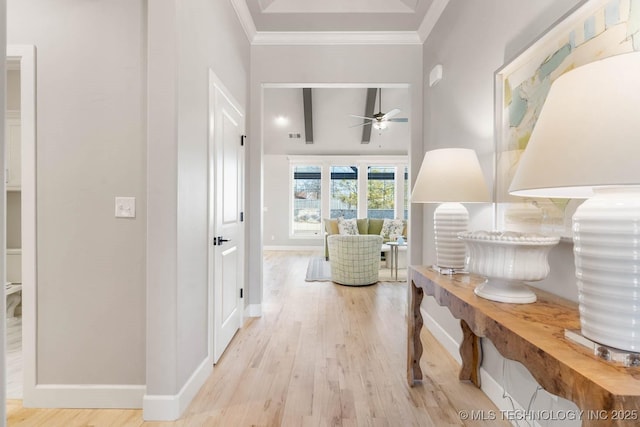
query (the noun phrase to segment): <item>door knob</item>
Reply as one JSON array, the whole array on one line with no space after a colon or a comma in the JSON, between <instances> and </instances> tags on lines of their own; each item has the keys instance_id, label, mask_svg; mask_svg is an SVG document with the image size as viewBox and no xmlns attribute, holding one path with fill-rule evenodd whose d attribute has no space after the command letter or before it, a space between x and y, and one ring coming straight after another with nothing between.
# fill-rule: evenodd
<instances>
[{"instance_id":1,"label":"door knob","mask_svg":"<svg viewBox=\"0 0 640 427\"><path fill-rule=\"evenodd\" d=\"M231 240L229 239L225 239L221 236L217 236L219 237L214 237L213 244L216 245L221 245L225 242L227 242Z\"/></svg>"}]
</instances>

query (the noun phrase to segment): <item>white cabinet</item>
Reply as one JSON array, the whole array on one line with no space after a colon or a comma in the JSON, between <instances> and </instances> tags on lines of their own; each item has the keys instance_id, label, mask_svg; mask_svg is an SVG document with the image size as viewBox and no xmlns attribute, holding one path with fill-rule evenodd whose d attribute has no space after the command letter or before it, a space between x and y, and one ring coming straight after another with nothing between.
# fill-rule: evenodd
<instances>
[{"instance_id":1,"label":"white cabinet","mask_svg":"<svg viewBox=\"0 0 640 427\"><path fill-rule=\"evenodd\" d=\"M6 154L6 187L7 191L19 191L21 187L21 126L19 113L8 111L6 118L5 138Z\"/></svg>"}]
</instances>

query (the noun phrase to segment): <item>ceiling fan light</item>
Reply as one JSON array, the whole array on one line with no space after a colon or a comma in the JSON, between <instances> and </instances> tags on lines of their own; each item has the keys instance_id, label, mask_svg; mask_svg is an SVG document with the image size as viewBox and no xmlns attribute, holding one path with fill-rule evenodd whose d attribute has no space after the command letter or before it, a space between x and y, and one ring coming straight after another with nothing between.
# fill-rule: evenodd
<instances>
[{"instance_id":1,"label":"ceiling fan light","mask_svg":"<svg viewBox=\"0 0 640 427\"><path fill-rule=\"evenodd\" d=\"M373 127L378 130L383 130L387 128L387 123L383 121L377 121L373 123Z\"/></svg>"}]
</instances>

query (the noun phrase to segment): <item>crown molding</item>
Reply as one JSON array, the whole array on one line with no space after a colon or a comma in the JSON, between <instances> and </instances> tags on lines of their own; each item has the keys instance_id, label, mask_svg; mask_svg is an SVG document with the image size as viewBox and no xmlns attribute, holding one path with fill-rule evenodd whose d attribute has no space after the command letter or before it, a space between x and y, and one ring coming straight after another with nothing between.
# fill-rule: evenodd
<instances>
[{"instance_id":1,"label":"crown molding","mask_svg":"<svg viewBox=\"0 0 640 427\"><path fill-rule=\"evenodd\" d=\"M417 32L411 31L382 31L360 32L353 31L349 32L270 32L257 32L252 41L252 45L410 45L423 44Z\"/></svg>"},{"instance_id":2,"label":"crown molding","mask_svg":"<svg viewBox=\"0 0 640 427\"><path fill-rule=\"evenodd\" d=\"M245 0L230 0L233 7L244 31L247 36L249 42L252 43L256 35L257 31L249 10L246 4Z\"/></svg>"},{"instance_id":3,"label":"crown molding","mask_svg":"<svg viewBox=\"0 0 640 427\"><path fill-rule=\"evenodd\" d=\"M417 32L418 35L422 43L424 43L432 31L443 12L450 0L434 0L432 4L429 8Z\"/></svg>"}]
</instances>

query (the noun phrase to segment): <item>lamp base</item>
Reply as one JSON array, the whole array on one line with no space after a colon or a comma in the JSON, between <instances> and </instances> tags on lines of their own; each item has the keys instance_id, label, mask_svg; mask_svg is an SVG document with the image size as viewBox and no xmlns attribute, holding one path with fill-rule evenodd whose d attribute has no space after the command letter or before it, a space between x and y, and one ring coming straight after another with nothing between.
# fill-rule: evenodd
<instances>
[{"instance_id":1,"label":"lamp base","mask_svg":"<svg viewBox=\"0 0 640 427\"><path fill-rule=\"evenodd\" d=\"M536 302L536 294L519 281L491 278L479 285L474 289L474 293L480 297L494 301L508 303L524 304Z\"/></svg>"},{"instance_id":2,"label":"lamp base","mask_svg":"<svg viewBox=\"0 0 640 427\"><path fill-rule=\"evenodd\" d=\"M439 205L434 212L434 228L437 265L441 268L449 268L455 270L465 269L466 259L466 247L463 241L458 238L458 233L467 231L469 216L467 209L462 204L453 202L447 202Z\"/></svg>"},{"instance_id":3,"label":"lamp base","mask_svg":"<svg viewBox=\"0 0 640 427\"><path fill-rule=\"evenodd\" d=\"M584 337L603 345L633 352L640 352L640 258L638 254L640 246L640 187L636 186L595 188L595 195L579 206L573 217L574 252L579 299L581 330Z\"/></svg>"}]
</instances>

